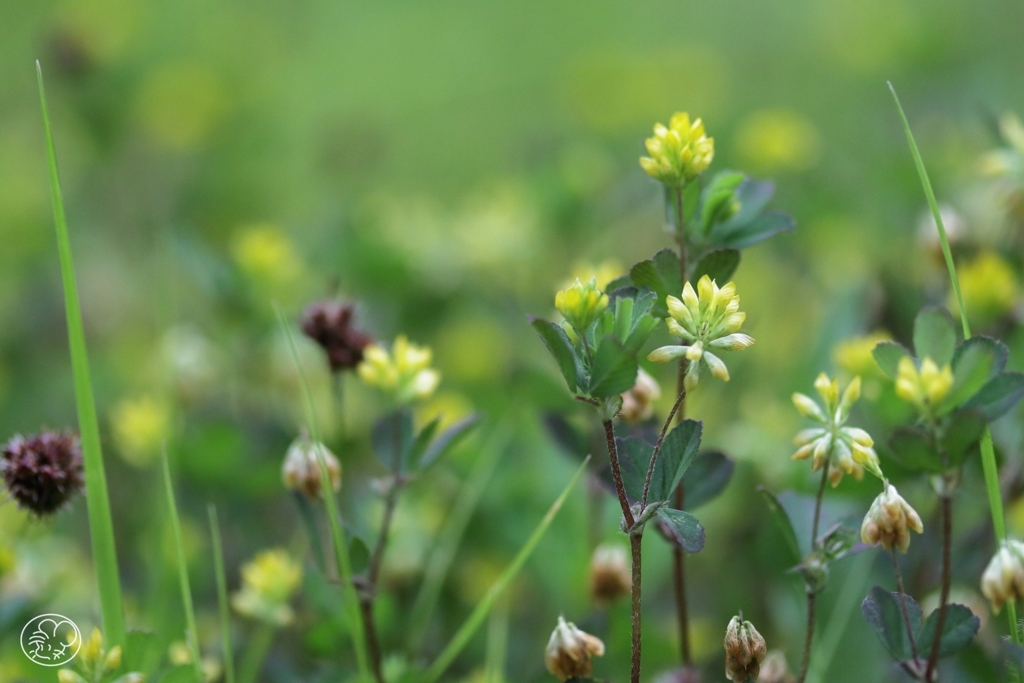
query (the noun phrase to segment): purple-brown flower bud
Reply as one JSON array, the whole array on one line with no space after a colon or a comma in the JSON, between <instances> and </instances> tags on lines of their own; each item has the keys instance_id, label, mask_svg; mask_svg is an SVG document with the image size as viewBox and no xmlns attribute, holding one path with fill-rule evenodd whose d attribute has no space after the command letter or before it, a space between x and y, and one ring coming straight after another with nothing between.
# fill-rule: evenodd
<instances>
[{"instance_id":1,"label":"purple-brown flower bud","mask_svg":"<svg viewBox=\"0 0 1024 683\"><path fill-rule=\"evenodd\" d=\"M760 665L767 653L765 640L749 621L742 620L742 616L734 616L728 624L724 644L726 655L726 677L735 683L743 683L748 680L757 681L760 671Z\"/></svg>"},{"instance_id":2,"label":"purple-brown flower bud","mask_svg":"<svg viewBox=\"0 0 1024 683\"><path fill-rule=\"evenodd\" d=\"M632 584L631 574L625 549L618 545L609 544L596 547L591 560L590 573L591 595L598 604L605 604L630 593Z\"/></svg>"},{"instance_id":3,"label":"purple-brown flower bud","mask_svg":"<svg viewBox=\"0 0 1024 683\"><path fill-rule=\"evenodd\" d=\"M78 492L84 487L83 461L78 439L75 435L45 431L40 434L28 437L16 436L5 445L0 460L0 472L8 490L19 506L39 516L49 515L60 509Z\"/></svg>"},{"instance_id":4,"label":"purple-brown flower bud","mask_svg":"<svg viewBox=\"0 0 1024 683\"><path fill-rule=\"evenodd\" d=\"M325 351L332 371L337 372L353 369L363 361L363 349L373 341L370 335L353 327L355 309L351 304L334 301L321 301L312 304L307 308L302 318L301 327L305 335L319 344Z\"/></svg>"}]
</instances>

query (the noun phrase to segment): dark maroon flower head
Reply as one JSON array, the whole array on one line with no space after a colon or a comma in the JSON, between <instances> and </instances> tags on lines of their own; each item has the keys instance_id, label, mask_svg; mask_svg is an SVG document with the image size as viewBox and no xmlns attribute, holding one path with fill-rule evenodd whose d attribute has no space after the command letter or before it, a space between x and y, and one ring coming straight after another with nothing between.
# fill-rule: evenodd
<instances>
[{"instance_id":1,"label":"dark maroon flower head","mask_svg":"<svg viewBox=\"0 0 1024 683\"><path fill-rule=\"evenodd\" d=\"M372 336L353 327L354 308L351 304L334 301L322 301L311 304L304 313L301 326L304 333L319 344L325 351L332 371L337 372L354 368L362 362L364 348L372 342Z\"/></svg>"},{"instance_id":2,"label":"dark maroon flower head","mask_svg":"<svg viewBox=\"0 0 1024 683\"><path fill-rule=\"evenodd\" d=\"M83 460L77 436L68 434L45 431L40 434L28 437L16 436L5 445L0 460L0 472L10 494L21 507L39 516L49 515L57 511L84 487Z\"/></svg>"}]
</instances>

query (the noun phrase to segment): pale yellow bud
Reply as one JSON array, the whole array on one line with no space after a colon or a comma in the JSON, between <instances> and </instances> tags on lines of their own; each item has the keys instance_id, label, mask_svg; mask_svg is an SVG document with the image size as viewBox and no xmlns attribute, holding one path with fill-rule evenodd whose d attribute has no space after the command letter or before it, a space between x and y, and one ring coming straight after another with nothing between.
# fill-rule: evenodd
<instances>
[{"instance_id":1,"label":"pale yellow bud","mask_svg":"<svg viewBox=\"0 0 1024 683\"><path fill-rule=\"evenodd\" d=\"M104 662L104 668L106 672L111 672L120 667L122 659L122 650L121 646L114 646L106 655Z\"/></svg>"},{"instance_id":2,"label":"pale yellow bud","mask_svg":"<svg viewBox=\"0 0 1024 683\"><path fill-rule=\"evenodd\" d=\"M661 393L660 386L654 378L641 368L638 372L634 386L622 394L622 406L620 410L620 415L626 422L633 423L643 422L651 417L653 410L653 402L660 398Z\"/></svg>"},{"instance_id":3,"label":"pale yellow bud","mask_svg":"<svg viewBox=\"0 0 1024 683\"><path fill-rule=\"evenodd\" d=\"M672 187L681 187L701 174L710 164L714 155L714 140L706 136L702 122L699 118L691 122L689 115L684 112L673 114L668 127L658 123L654 127L654 135L646 140L645 145L649 156L640 158L640 164L644 171L657 180Z\"/></svg>"},{"instance_id":4,"label":"pale yellow bud","mask_svg":"<svg viewBox=\"0 0 1024 683\"><path fill-rule=\"evenodd\" d=\"M759 676L761 663L765 659L767 652L765 640L749 621L742 620L741 616L734 616L728 624L724 643L726 658L726 677L735 683L743 683L748 680L757 681Z\"/></svg>"},{"instance_id":5,"label":"pale yellow bud","mask_svg":"<svg viewBox=\"0 0 1024 683\"><path fill-rule=\"evenodd\" d=\"M827 419L818 404L812 399L804 394L797 392L792 395L792 401L797 410L803 415L824 423Z\"/></svg>"},{"instance_id":6,"label":"pale yellow bud","mask_svg":"<svg viewBox=\"0 0 1024 683\"><path fill-rule=\"evenodd\" d=\"M572 678L588 678L593 671L592 656L604 656L604 643L598 638L579 629L572 622L567 623L560 615L557 625L550 638L545 651L545 663L549 672L562 681Z\"/></svg>"},{"instance_id":7,"label":"pale yellow bud","mask_svg":"<svg viewBox=\"0 0 1024 683\"><path fill-rule=\"evenodd\" d=\"M998 613L1006 602L1015 601L1024 596L1024 543L1016 540L1007 540L1002 542L999 549L990 561L983 573L981 581L982 592L992 603L994 611Z\"/></svg>"},{"instance_id":8,"label":"pale yellow bud","mask_svg":"<svg viewBox=\"0 0 1024 683\"><path fill-rule=\"evenodd\" d=\"M583 335L592 322L598 318L609 306L609 297L598 288L595 279L591 279L584 285L578 280L570 287L557 293L555 299L556 308L579 335Z\"/></svg>"},{"instance_id":9,"label":"pale yellow bud","mask_svg":"<svg viewBox=\"0 0 1024 683\"><path fill-rule=\"evenodd\" d=\"M886 482L883 491L873 502L862 524L861 537L863 542L871 546L881 545L886 551L895 547L905 554L910 542L910 529L918 533L923 533L923 524L917 512L902 498L894 487Z\"/></svg>"},{"instance_id":10,"label":"pale yellow bud","mask_svg":"<svg viewBox=\"0 0 1024 683\"><path fill-rule=\"evenodd\" d=\"M357 374L365 383L392 395L397 401L404 403L417 399L427 398L435 391L440 381L440 374L430 367L432 360L432 351L427 347L422 347L409 342L405 336L399 334L392 345L391 353L379 345L373 344L366 347L363 351L363 360L357 368Z\"/></svg>"},{"instance_id":11,"label":"pale yellow bud","mask_svg":"<svg viewBox=\"0 0 1024 683\"><path fill-rule=\"evenodd\" d=\"M923 359L919 371L911 357L903 356L898 365L895 387L897 395L902 399L913 404L923 413L931 413L936 405L947 395L954 382L951 366L947 364L940 369L932 359L927 357Z\"/></svg>"},{"instance_id":12,"label":"pale yellow bud","mask_svg":"<svg viewBox=\"0 0 1024 683\"><path fill-rule=\"evenodd\" d=\"M757 683L793 683L795 679L790 670L784 653L780 650L773 650L768 652L764 660L761 665Z\"/></svg>"},{"instance_id":13,"label":"pale yellow bud","mask_svg":"<svg viewBox=\"0 0 1024 683\"><path fill-rule=\"evenodd\" d=\"M590 578L591 594L596 603L604 604L630 593L632 584L630 568L626 552L622 545L612 544L606 544L597 547L592 557L590 567Z\"/></svg>"},{"instance_id":14,"label":"pale yellow bud","mask_svg":"<svg viewBox=\"0 0 1024 683\"><path fill-rule=\"evenodd\" d=\"M340 490L341 480L341 465L337 457L322 444L315 444L305 437L301 437L292 443L288 450L282 466L282 478L286 489L300 491L312 500L322 495L318 452L322 455L330 477L332 488L336 491Z\"/></svg>"},{"instance_id":15,"label":"pale yellow bud","mask_svg":"<svg viewBox=\"0 0 1024 683\"><path fill-rule=\"evenodd\" d=\"M77 673L69 669L62 669L58 671L58 679L59 683L86 683L85 679Z\"/></svg>"}]
</instances>

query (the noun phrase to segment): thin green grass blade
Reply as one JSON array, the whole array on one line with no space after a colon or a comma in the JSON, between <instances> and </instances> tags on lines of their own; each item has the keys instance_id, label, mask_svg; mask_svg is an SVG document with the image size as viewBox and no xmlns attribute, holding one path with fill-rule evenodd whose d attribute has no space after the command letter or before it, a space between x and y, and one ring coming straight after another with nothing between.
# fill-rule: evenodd
<instances>
[{"instance_id":1,"label":"thin green grass blade","mask_svg":"<svg viewBox=\"0 0 1024 683\"><path fill-rule=\"evenodd\" d=\"M204 680L201 664L195 615L185 555L179 514L177 508L170 471L166 445L164 445L162 456L162 466L169 513L176 549L180 589L185 613L187 630L186 640L197 676L198 681Z\"/></svg>"},{"instance_id":2,"label":"thin green grass blade","mask_svg":"<svg viewBox=\"0 0 1024 683\"><path fill-rule=\"evenodd\" d=\"M966 310L963 301L959 282L946 231L930 180L909 124L894 87L890 81L889 87L899 113L925 195L937 226L941 246L959 308L962 326L965 339L970 337L971 333ZM990 429L986 425L980 444L981 458L994 531L998 541L1006 540L1005 516L999 483L998 471ZM1012 639L1020 645L1021 639L1017 624L1015 605L1011 603L1007 611Z\"/></svg>"},{"instance_id":3,"label":"thin green grass blade","mask_svg":"<svg viewBox=\"0 0 1024 683\"><path fill-rule=\"evenodd\" d=\"M211 502L208 506L208 512L213 548L216 579L224 665L225 683L235 683L235 668L230 625L230 613L222 543L216 508Z\"/></svg>"},{"instance_id":4,"label":"thin green grass blade","mask_svg":"<svg viewBox=\"0 0 1024 683\"><path fill-rule=\"evenodd\" d=\"M91 382L85 338L68 232L41 68L37 60L36 65L41 108L46 141L53 210L56 228L64 293L68 334L86 482L86 495L94 564L96 572L104 635L111 646L124 645L126 634L112 520L99 433L99 427Z\"/></svg>"},{"instance_id":5,"label":"thin green grass blade","mask_svg":"<svg viewBox=\"0 0 1024 683\"><path fill-rule=\"evenodd\" d=\"M431 615L436 607L446 578L453 563L466 529L499 462L511 439L511 426L504 421L485 439L481 441L480 454L468 478L460 488L447 521L427 562L421 587L414 602L409 621L409 639L411 652L419 652Z\"/></svg>"},{"instance_id":6,"label":"thin green grass blade","mask_svg":"<svg viewBox=\"0 0 1024 683\"><path fill-rule=\"evenodd\" d=\"M352 571L348 548L341 525L341 515L333 487L329 485L325 485L320 487L324 495L328 518L349 626L351 630L359 674L361 682L371 680L369 669L369 659L363 624L359 611L358 597L352 582ZM283 313L275 303L275 310L289 347L302 389L307 426L312 441L316 444L321 443L317 426L313 400L293 336ZM318 464L322 482L330 482L331 478L322 451L318 448Z\"/></svg>"},{"instance_id":7,"label":"thin green grass blade","mask_svg":"<svg viewBox=\"0 0 1024 683\"><path fill-rule=\"evenodd\" d=\"M502 595L529 557L550 525L589 463L590 457L588 456L538 525L526 543L477 605L473 611L435 661L424 673L420 683L435 683L443 674L479 628L497 599Z\"/></svg>"},{"instance_id":8,"label":"thin green grass blade","mask_svg":"<svg viewBox=\"0 0 1024 683\"><path fill-rule=\"evenodd\" d=\"M485 671L485 683L504 683L504 673L507 655L509 616L508 601L504 600L499 602L492 612L488 621L488 629Z\"/></svg>"}]
</instances>

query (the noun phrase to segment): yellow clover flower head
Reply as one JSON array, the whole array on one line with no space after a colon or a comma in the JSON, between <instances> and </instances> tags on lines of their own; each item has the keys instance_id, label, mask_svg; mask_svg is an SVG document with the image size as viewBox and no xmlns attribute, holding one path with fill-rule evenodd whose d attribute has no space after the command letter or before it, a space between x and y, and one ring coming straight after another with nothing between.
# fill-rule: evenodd
<instances>
[{"instance_id":1,"label":"yellow clover flower head","mask_svg":"<svg viewBox=\"0 0 1024 683\"><path fill-rule=\"evenodd\" d=\"M714 156L714 139L706 136L702 120L698 118L692 121L686 111L673 114L668 127L659 123L654 126L654 135L646 140L645 145L649 156L640 158L640 164L644 171L657 180L671 187L681 187L701 174L710 164Z\"/></svg>"},{"instance_id":2,"label":"yellow clover flower head","mask_svg":"<svg viewBox=\"0 0 1024 683\"><path fill-rule=\"evenodd\" d=\"M1017 303L1019 290L1016 276L1011 265L995 251L983 251L971 261L959 269L961 291L965 306L971 318L983 322L987 322L1011 312ZM955 294L949 296L950 309L957 314L959 309Z\"/></svg>"},{"instance_id":3,"label":"yellow clover flower head","mask_svg":"<svg viewBox=\"0 0 1024 683\"><path fill-rule=\"evenodd\" d=\"M403 335L399 335L394 342L390 353L380 345L372 344L364 349L362 362L357 368L358 375L365 383L393 396L401 403L406 403L416 399L425 399L432 395L440 382L440 372L430 367L432 360L432 352L430 348L413 344Z\"/></svg>"},{"instance_id":4,"label":"yellow clover flower head","mask_svg":"<svg viewBox=\"0 0 1024 683\"><path fill-rule=\"evenodd\" d=\"M885 481L883 492L876 497L863 521L861 532L862 541L866 544L874 546L880 545L886 550L891 550L894 546L902 552L906 554L910 541L910 530L923 534L923 525L920 516L902 497L892 485Z\"/></svg>"},{"instance_id":5,"label":"yellow clover flower head","mask_svg":"<svg viewBox=\"0 0 1024 683\"><path fill-rule=\"evenodd\" d=\"M947 395L954 382L951 366L947 364L940 369L930 357L924 358L919 369L910 357L904 356L898 364L895 388L898 397L914 405L923 413L931 413L936 405Z\"/></svg>"},{"instance_id":6,"label":"yellow clover flower head","mask_svg":"<svg viewBox=\"0 0 1024 683\"><path fill-rule=\"evenodd\" d=\"M794 441L799 448L792 457L796 459L812 458L812 471L817 472L827 464L829 468L827 475L833 487L838 485L844 473L851 475L858 480L862 479L865 469L882 479L878 456L873 448L874 442L870 435L863 429L845 426L852 407L860 397L861 381L859 376L854 378L841 393L838 381L821 372L813 385L821 398L821 403L802 393L793 393L792 400L797 410L803 415L819 423L819 426L803 430L797 434Z\"/></svg>"},{"instance_id":7,"label":"yellow clover flower head","mask_svg":"<svg viewBox=\"0 0 1024 683\"><path fill-rule=\"evenodd\" d=\"M670 333L684 341L684 345L671 345L658 348L649 354L648 360L663 363L685 356L689 361L684 382L686 390L690 391L698 385L701 364L706 365L714 377L727 382L730 378L726 364L711 350L743 350L754 343L754 338L738 332L745 319L745 313L739 311L739 298L735 292L735 285L731 282L720 288L706 274L699 280L696 291L688 281L684 286L681 299L670 295L665 298L669 316L666 320Z\"/></svg>"},{"instance_id":8,"label":"yellow clover flower head","mask_svg":"<svg viewBox=\"0 0 1024 683\"><path fill-rule=\"evenodd\" d=\"M289 625L294 616L289 601L301 583L302 575L301 565L296 561L283 549L272 549L260 553L253 560L242 567L242 588L232 597L232 605L240 613L277 626Z\"/></svg>"},{"instance_id":9,"label":"yellow clover flower head","mask_svg":"<svg viewBox=\"0 0 1024 683\"><path fill-rule=\"evenodd\" d=\"M609 304L609 297L598 288L596 278L591 278L585 285L578 279L569 287L556 293L555 304L557 309L578 335L582 336L591 323L599 317L607 308Z\"/></svg>"},{"instance_id":10,"label":"yellow clover flower head","mask_svg":"<svg viewBox=\"0 0 1024 683\"><path fill-rule=\"evenodd\" d=\"M881 330L866 335L847 339L839 343L833 350L833 359L838 367L853 376L859 375L863 377L870 376L880 377L884 376L873 355L873 350L879 343L893 340L888 332Z\"/></svg>"}]
</instances>

